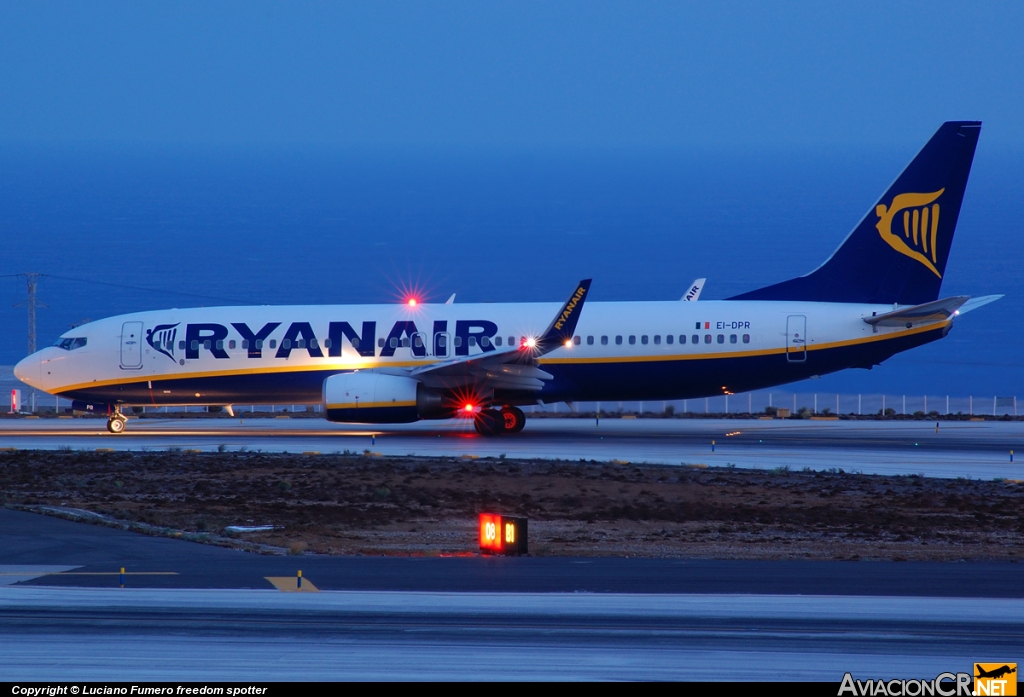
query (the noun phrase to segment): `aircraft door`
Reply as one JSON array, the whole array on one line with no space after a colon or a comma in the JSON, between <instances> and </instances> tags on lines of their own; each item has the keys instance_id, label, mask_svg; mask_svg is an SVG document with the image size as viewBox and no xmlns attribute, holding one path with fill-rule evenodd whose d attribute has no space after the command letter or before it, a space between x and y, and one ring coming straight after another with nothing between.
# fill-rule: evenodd
<instances>
[{"instance_id":1,"label":"aircraft door","mask_svg":"<svg viewBox=\"0 0 1024 697\"><path fill-rule=\"evenodd\" d=\"M122 326L120 357L120 368L128 370L140 369L142 365L142 338L143 322L125 322Z\"/></svg>"},{"instance_id":2,"label":"aircraft door","mask_svg":"<svg viewBox=\"0 0 1024 697\"><path fill-rule=\"evenodd\" d=\"M434 357L444 358L449 356L450 346L450 335L446 332L434 333Z\"/></svg>"},{"instance_id":3,"label":"aircraft door","mask_svg":"<svg viewBox=\"0 0 1024 697\"><path fill-rule=\"evenodd\" d=\"M787 317L786 350L787 362L806 362L807 348L806 325L806 316L800 315L793 315Z\"/></svg>"}]
</instances>

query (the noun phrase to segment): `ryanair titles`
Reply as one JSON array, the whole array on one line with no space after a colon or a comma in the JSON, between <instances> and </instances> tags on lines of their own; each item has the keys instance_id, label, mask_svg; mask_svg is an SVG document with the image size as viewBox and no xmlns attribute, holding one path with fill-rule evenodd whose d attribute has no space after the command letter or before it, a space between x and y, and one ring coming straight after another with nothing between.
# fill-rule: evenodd
<instances>
[{"instance_id":1,"label":"ryanair titles","mask_svg":"<svg viewBox=\"0 0 1024 697\"><path fill-rule=\"evenodd\" d=\"M317 336L311 322L291 322L285 329L283 322L268 322L257 328L238 321L229 325L214 323L160 324L146 331L146 341L153 350L184 366L184 361L197 359L205 352L217 359L229 359L228 349L243 348L250 359L261 359L266 355L281 359L288 359L294 351L304 351L312 358L341 357L345 344L361 357L392 357L398 348L409 348L414 356L468 356L472 346L484 352L495 351L496 323L485 320L459 320L454 322L454 331L450 333L448 320L435 320L426 333L413 321L396 321L385 336L378 337L377 321L362 321L358 331L347 321L328 322L326 335Z\"/></svg>"},{"instance_id":2,"label":"ryanair titles","mask_svg":"<svg viewBox=\"0 0 1024 697\"><path fill-rule=\"evenodd\" d=\"M580 301L587 291L587 288L580 286L566 305L554 325L555 329L561 330L565 323L572 315Z\"/></svg>"}]
</instances>

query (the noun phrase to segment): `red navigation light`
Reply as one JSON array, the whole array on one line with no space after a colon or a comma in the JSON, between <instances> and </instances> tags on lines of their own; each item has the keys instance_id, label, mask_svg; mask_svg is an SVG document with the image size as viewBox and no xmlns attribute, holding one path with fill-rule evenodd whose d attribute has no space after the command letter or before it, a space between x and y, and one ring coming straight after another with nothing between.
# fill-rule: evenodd
<instances>
[{"instance_id":1,"label":"red navigation light","mask_svg":"<svg viewBox=\"0 0 1024 697\"><path fill-rule=\"evenodd\" d=\"M536 347L537 343L537 339L533 337L528 337L523 339L522 346L523 348L527 348L531 349Z\"/></svg>"},{"instance_id":2,"label":"red navigation light","mask_svg":"<svg viewBox=\"0 0 1024 697\"><path fill-rule=\"evenodd\" d=\"M466 403L463 408L465 412L470 413L474 412L474 405L470 403Z\"/></svg>"}]
</instances>

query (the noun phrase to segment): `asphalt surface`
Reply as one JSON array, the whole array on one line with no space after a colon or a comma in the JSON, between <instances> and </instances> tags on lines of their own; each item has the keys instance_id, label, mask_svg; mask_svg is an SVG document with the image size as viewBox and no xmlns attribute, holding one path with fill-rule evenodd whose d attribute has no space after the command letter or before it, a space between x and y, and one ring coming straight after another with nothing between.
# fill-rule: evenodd
<instances>
[{"instance_id":1,"label":"asphalt surface","mask_svg":"<svg viewBox=\"0 0 1024 697\"><path fill-rule=\"evenodd\" d=\"M0 509L0 577L22 574L19 585L107 588L119 587L119 568L125 568L128 588L271 589L267 576L295 576L299 570L321 590L374 591L540 593L753 594L1010 598L1024 598L1024 563L984 562L963 563L701 560L595 557L482 557L469 548L465 557L286 556L256 554L164 537L155 537L32 513ZM50 566L67 567L72 573L34 574L33 569Z\"/></svg>"},{"instance_id":2,"label":"asphalt surface","mask_svg":"<svg viewBox=\"0 0 1024 697\"><path fill-rule=\"evenodd\" d=\"M700 419L603 419L599 424L587 419L540 418L528 420L526 430L514 436L484 438L475 433L467 419L383 427L333 424L312 418L248 419L138 419L130 421L126 434L108 434L101 419L34 419L0 420L0 447L27 449L140 449L258 450L278 452L335 452L372 450L387 455L459 456L464 455L627 461L672 464L700 464L756 468L831 469L882 474L921 474L925 476L1024 479L1024 422L943 422L911 421L847 421Z\"/></svg>"},{"instance_id":3,"label":"asphalt surface","mask_svg":"<svg viewBox=\"0 0 1024 697\"><path fill-rule=\"evenodd\" d=\"M788 562L614 558L498 558L473 555L443 558L277 556L250 553L0 508L0 680L134 680L555 679L840 680L846 670L859 677L933 677L942 671L969 671L974 660L1017 660L1024 652L1024 563ZM294 577L301 568L305 582L321 592L278 592L266 577Z\"/></svg>"},{"instance_id":4,"label":"asphalt surface","mask_svg":"<svg viewBox=\"0 0 1024 697\"><path fill-rule=\"evenodd\" d=\"M298 594L273 591L83 590L0 587L0 653L6 680L200 680L465 679L488 680L566 679L817 680L839 683L845 670L859 678L932 677L944 671L969 672L975 660L1015 660L1024 648L1024 600L966 599L742 595L511 594L346 592Z\"/></svg>"}]
</instances>

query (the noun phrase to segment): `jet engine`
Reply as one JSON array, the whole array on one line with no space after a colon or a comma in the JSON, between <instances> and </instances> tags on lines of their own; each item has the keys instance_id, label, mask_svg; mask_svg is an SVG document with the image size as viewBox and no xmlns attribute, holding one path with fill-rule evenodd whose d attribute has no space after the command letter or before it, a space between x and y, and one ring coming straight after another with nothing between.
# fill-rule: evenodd
<instances>
[{"instance_id":1,"label":"jet engine","mask_svg":"<svg viewBox=\"0 0 1024 697\"><path fill-rule=\"evenodd\" d=\"M438 419L452 417L457 409L446 403L443 393L428 389L414 378L362 371L329 376L323 383L323 397L326 419L333 422L386 423L407 423L425 419Z\"/></svg>"}]
</instances>

